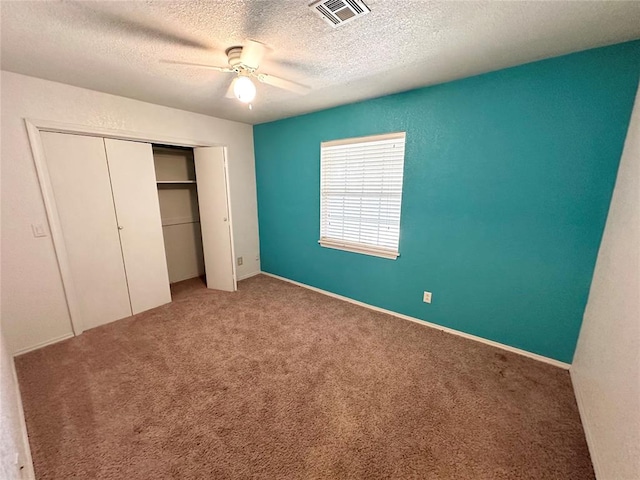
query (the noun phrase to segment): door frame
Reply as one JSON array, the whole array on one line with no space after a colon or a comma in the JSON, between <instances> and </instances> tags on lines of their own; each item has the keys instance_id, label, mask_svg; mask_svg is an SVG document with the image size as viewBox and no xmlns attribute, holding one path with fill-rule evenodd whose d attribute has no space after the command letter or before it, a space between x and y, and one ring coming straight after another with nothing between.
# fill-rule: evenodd
<instances>
[{"instance_id":1,"label":"door frame","mask_svg":"<svg viewBox=\"0 0 640 480\"><path fill-rule=\"evenodd\" d=\"M226 182L226 192L229 217L229 232L232 248L230 254L234 255L234 241L231 198L228 165L228 148L225 144L215 143L194 139L188 139L127 130L122 130L36 119L25 118L25 124L34 162L55 252L72 329L75 336L80 335L85 329L79 312L77 296L74 287L67 252L61 227L61 223L56 204L40 133L49 132L99 137L193 148L202 147L222 147L224 152L224 163ZM237 279L235 258L231 258L234 283Z\"/></svg>"}]
</instances>

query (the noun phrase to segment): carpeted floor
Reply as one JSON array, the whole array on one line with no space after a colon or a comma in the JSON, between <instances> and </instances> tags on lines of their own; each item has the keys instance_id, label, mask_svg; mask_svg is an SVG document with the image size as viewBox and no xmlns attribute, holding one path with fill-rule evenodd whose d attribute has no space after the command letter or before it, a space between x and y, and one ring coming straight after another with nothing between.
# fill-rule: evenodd
<instances>
[{"instance_id":1,"label":"carpeted floor","mask_svg":"<svg viewBox=\"0 0 640 480\"><path fill-rule=\"evenodd\" d=\"M37 479L442 479L590 479L594 476L568 373L552 366L344 302L262 275L240 282L238 293L208 291L198 279L176 284L172 304L88 331L81 336L20 356L16 361Z\"/></svg>"}]
</instances>

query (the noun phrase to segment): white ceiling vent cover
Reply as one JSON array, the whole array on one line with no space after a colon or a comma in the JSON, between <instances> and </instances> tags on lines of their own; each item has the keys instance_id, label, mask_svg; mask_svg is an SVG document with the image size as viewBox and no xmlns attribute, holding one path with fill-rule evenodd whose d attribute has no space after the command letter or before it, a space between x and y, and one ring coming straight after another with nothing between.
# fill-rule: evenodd
<instances>
[{"instance_id":1,"label":"white ceiling vent cover","mask_svg":"<svg viewBox=\"0 0 640 480\"><path fill-rule=\"evenodd\" d=\"M329 24L334 28L367 14L371 11L362 0L317 0L308 6L319 15Z\"/></svg>"}]
</instances>

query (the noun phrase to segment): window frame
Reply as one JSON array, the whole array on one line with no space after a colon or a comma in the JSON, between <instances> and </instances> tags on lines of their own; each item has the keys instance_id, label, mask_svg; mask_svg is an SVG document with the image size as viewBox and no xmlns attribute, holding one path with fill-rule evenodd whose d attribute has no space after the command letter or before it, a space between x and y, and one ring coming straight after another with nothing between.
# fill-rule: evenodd
<instances>
[{"instance_id":1,"label":"window frame","mask_svg":"<svg viewBox=\"0 0 640 480\"><path fill-rule=\"evenodd\" d=\"M406 159L406 132L394 132L389 133L341 139L331 141L321 142L320 149L320 184L319 188L320 198L320 238L318 242L322 247L379 257L394 260L400 255L400 227L402 215L402 199L404 188L404 163ZM398 237L395 249L369 244L322 236L323 230L323 210L324 173L323 150L326 147L332 147L344 145L357 145L386 140L402 140L403 144L402 169L402 180L400 192L400 205L398 211Z\"/></svg>"}]
</instances>

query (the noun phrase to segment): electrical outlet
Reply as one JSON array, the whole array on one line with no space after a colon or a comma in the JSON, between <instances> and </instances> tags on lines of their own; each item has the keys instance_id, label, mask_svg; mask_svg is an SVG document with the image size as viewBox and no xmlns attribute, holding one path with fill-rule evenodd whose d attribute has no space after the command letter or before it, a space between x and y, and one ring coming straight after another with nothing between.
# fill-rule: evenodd
<instances>
[{"instance_id":1,"label":"electrical outlet","mask_svg":"<svg viewBox=\"0 0 640 480\"><path fill-rule=\"evenodd\" d=\"M432 299L432 293L430 292L424 291L423 298L423 302L426 303L431 303Z\"/></svg>"},{"instance_id":2,"label":"electrical outlet","mask_svg":"<svg viewBox=\"0 0 640 480\"><path fill-rule=\"evenodd\" d=\"M243 265L243 257L238 257L237 260L237 265L239 266Z\"/></svg>"}]
</instances>

